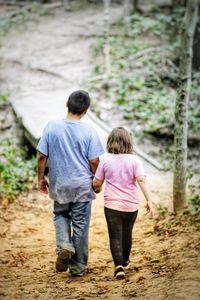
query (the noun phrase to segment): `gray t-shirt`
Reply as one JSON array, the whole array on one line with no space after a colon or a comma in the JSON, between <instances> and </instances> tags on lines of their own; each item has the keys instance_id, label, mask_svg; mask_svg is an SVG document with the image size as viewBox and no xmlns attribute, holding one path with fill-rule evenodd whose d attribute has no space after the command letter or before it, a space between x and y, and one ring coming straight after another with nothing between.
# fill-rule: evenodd
<instances>
[{"instance_id":1,"label":"gray t-shirt","mask_svg":"<svg viewBox=\"0 0 200 300\"><path fill-rule=\"evenodd\" d=\"M79 120L75 120L61 119L62 120L50 121L45 128L37 147L38 151L49 157L49 180L50 198L62 204L73 202L84 202L92 200L96 198L95 194L92 188L92 183L93 175L90 169L89 161L98 157L104 153L104 151L97 132L89 125Z\"/></svg>"}]
</instances>

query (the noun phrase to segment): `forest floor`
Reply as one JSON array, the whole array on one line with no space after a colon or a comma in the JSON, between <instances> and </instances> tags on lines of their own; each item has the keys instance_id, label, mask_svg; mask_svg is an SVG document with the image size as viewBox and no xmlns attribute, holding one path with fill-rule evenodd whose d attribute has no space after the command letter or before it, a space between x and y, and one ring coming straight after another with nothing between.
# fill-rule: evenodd
<instances>
[{"instance_id":1,"label":"forest floor","mask_svg":"<svg viewBox=\"0 0 200 300\"><path fill-rule=\"evenodd\" d=\"M113 275L114 268L110 252L106 223L103 210L103 194L101 193L93 203L89 237L89 260L86 274L80 278L71 277L70 272L57 273L55 269L55 236L52 218L52 201L37 191L33 191L27 195L23 195L14 203L5 208L0 210L1 243L0 252L1 273L0 278L0 299L77 299L81 300L92 299L129 299L134 298L144 300L161 300L165 299L176 300L196 300L200 298L200 275L199 271L200 265L199 257L200 245L200 233L195 226L190 224L187 215L183 221L168 213L163 217L156 208L155 200L154 205L156 213L154 220L145 215L145 203L142 199L139 215L133 230L133 244L131 254L131 267L126 273L126 280L116 280ZM160 174L156 171L150 174L152 197L156 200L168 206L172 200L169 195L170 181L170 174Z\"/></svg>"},{"instance_id":2,"label":"forest floor","mask_svg":"<svg viewBox=\"0 0 200 300\"><path fill-rule=\"evenodd\" d=\"M5 207L0 207L0 263L1 267L0 278L0 299L83 299L126 299L135 298L145 300L157 299L186 300L195 300L200 298L200 260L199 256L200 244L200 233L195 223L199 221L186 213L180 216L176 216L171 213L172 209L172 172L160 172L147 165L147 170L155 213L154 220L145 215L145 203L142 196L139 215L133 231L133 245L131 253L131 259L132 263L125 280L115 280L113 276L114 269L109 247L108 237L103 210L103 193L99 194L93 204L89 238L89 260L86 274L80 278L72 278L68 272L58 274L55 270L55 237L52 219L52 201L46 196L35 190L27 194L23 194L13 203ZM41 18L39 22L28 24L25 29L14 28L5 38L2 45L1 72L2 87L16 93L21 93L19 86L32 90L62 88L63 82L46 74L25 68L24 65L52 67L59 73L64 74L66 70L70 70L68 85L73 84L73 76L78 72L78 81L89 75L92 69L92 63L90 55L90 47L94 41L92 32L102 32L102 10L92 7L86 11L65 12L61 9L55 11L54 15ZM121 13L121 7L116 7L112 17L117 18ZM89 39L83 38L86 30ZM66 26L66 19L72 22ZM51 34L56 30L56 35Z\"/></svg>"}]
</instances>

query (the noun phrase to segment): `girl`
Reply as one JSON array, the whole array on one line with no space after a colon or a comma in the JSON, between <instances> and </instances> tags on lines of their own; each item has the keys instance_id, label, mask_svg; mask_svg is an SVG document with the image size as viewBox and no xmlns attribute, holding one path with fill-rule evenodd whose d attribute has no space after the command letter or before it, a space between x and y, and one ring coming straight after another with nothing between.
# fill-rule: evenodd
<instances>
[{"instance_id":1,"label":"girl","mask_svg":"<svg viewBox=\"0 0 200 300\"><path fill-rule=\"evenodd\" d=\"M146 199L146 214L150 213L153 218L152 202L149 191L146 185L146 179L144 170L141 161L137 156L133 154L133 147L131 138L128 132L123 127L114 128L108 137L107 146L108 155L103 156L97 169L93 186L96 193L100 191L105 179L106 185L104 195L104 210L107 223L110 242L110 247L115 266L114 276L119 279L121 279L125 277L124 269L128 269L130 261L129 257L132 244L132 229L137 216L139 203L138 198L138 191L136 183L137 181Z\"/></svg>"}]
</instances>

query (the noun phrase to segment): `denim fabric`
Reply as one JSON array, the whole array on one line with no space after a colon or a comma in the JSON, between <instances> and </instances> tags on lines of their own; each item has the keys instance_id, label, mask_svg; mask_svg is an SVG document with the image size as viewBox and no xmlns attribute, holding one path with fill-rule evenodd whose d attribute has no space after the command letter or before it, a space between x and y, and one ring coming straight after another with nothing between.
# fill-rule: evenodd
<instances>
[{"instance_id":1,"label":"denim fabric","mask_svg":"<svg viewBox=\"0 0 200 300\"><path fill-rule=\"evenodd\" d=\"M62 249L67 249L73 253L72 257L69 261L69 266L70 272L74 275L81 275L84 273L87 266L88 256L88 235L90 219L91 211L91 201L87 202L81 202L64 204L60 204L54 200L54 223L56 235L56 246L57 244L56 253L58 253Z\"/></svg>"},{"instance_id":2,"label":"denim fabric","mask_svg":"<svg viewBox=\"0 0 200 300\"><path fill-rule=\"evenodd\" d=\"M124 264L129 258L130 253L132 244L132 232L133 226L137 217L138 211L130 212L124 212L111 209L104 207L104 210L108 228L110 243L110 247L115 266L121 265L123 266Z\"/></svg>"}]
</instances>

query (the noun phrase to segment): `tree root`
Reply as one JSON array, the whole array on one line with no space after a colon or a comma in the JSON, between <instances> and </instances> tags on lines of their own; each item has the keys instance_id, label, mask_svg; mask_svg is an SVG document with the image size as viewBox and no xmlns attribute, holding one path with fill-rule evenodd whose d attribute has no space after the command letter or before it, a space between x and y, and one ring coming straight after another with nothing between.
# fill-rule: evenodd
<instances>
[{"instance_id":1,"label":"tree root","mask_svg":"<svg viewBox=\"0 0 200 300\"><path fill-rule=\"evenodd\" d=\"M55 77L59 78L63 80L66 80L66 78L58 73L54 72L44 68L38 67L33 67L29 65L26 65L21 61L17 59L9 59L5 61L19 65L26 69L33 71L41 72Z\"/></svg>"}]
</instances>

